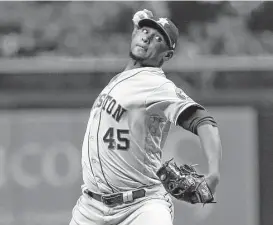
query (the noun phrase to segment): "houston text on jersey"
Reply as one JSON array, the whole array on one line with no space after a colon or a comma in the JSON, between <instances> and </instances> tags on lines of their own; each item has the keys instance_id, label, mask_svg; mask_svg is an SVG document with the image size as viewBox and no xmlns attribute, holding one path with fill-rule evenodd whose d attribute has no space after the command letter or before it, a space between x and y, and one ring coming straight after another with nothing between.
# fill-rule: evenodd
<instances>
[{"instance_id":1,"label":"houston text on jersey","mask_svg":"<svg viewBox=\"0 0 273 225\"><path fill-rule=\"evenodd\" d=\"M100 95L99 95L93 107L93 108L97 108L102 107L102 110L106 111L110 116L111 114L113 118L118 122L119 122L122 116L126 110L119 104L117 102L112 96L106 94L102 94Z\"/></svg>"}]
</instances>

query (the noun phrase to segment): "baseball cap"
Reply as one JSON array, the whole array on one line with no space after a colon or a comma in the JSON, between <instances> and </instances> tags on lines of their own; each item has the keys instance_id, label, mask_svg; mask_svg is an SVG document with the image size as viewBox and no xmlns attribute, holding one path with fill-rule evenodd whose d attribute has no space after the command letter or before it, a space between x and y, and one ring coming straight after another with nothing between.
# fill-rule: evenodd
<instances>
[{"instance_id":1,"label":"baseball cap","mask_svg":"<svg viewBox=\"0 0 273 225\"><path fill-rule=\"evenodd\" d=\"M174 50L176 47L177 42L179 34L178 28L176 26L172 21L167 18L157 18L159 19L151 18L144 18L139 21L138 25L140 28L146 26L151 27L157 29L162 32L162 33L165 37L168 45L170 48L170 49Z\"/></svg>"}]
</instances>

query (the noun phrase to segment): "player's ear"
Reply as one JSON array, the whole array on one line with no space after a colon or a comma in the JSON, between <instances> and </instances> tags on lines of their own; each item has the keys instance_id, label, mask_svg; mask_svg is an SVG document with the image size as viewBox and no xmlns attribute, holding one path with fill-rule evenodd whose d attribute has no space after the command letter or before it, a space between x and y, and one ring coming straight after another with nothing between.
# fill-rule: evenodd
<instances>
[{"instance_id":1,"label":"player's ear","mask_svg":"<svg viewBox=\"0 0 273 225\"><path fill-rule=\"evenodd\" d=\"M174 53L174 51L173 50L170 50L166 51L166 52L164 56L164 61L167 61L172 58L172 57Z\"/></svg>"}]
</instances>

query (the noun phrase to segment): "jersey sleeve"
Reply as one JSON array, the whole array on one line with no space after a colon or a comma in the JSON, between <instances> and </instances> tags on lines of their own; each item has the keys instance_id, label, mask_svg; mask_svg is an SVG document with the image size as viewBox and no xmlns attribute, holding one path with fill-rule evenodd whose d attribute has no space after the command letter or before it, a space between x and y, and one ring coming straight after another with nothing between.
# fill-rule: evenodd
<instances>
[{"instance_id":1,"label":"jersey sleeve","mask_svg":"<svg viewBox=\"0 0 273 225\"><path fill-rule=\"evenodd\" d=\"M186 94L183 90L177 87L171 82L166 82L157 88L147 96L145 103L146 105L146 109L149 113L154 114L158 114L165 117L172 123L176 125L178 117L183 111L192 106L195 106L199 108L204 109L204 107L197 103L188 96Z\"/></svg>"}]
</instances>

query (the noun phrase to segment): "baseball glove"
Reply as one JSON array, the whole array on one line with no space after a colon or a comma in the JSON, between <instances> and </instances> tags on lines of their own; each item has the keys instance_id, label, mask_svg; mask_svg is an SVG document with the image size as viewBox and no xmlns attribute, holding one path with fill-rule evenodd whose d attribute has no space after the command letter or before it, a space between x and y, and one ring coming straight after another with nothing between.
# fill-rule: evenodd
<instances>
[{"instance_id":1,"label":"baseball glove","mask_svg":"<svg viewBox=\"0 0 273 225\"><path fill-rule=\"evenodd\" d=\"M201 203L205 204L208 203L214 203L214 197L210 189L205 180L204 175L197 174L196 170L195 170L194 166L185 164L179 167L177 166L175 162L170 162L174 159L171 159L163 164L157 172L157 175L161 181L167 192L168 192L174 197L179 200L188 202L192 204Z\"/></svg>"}]
</instances>

